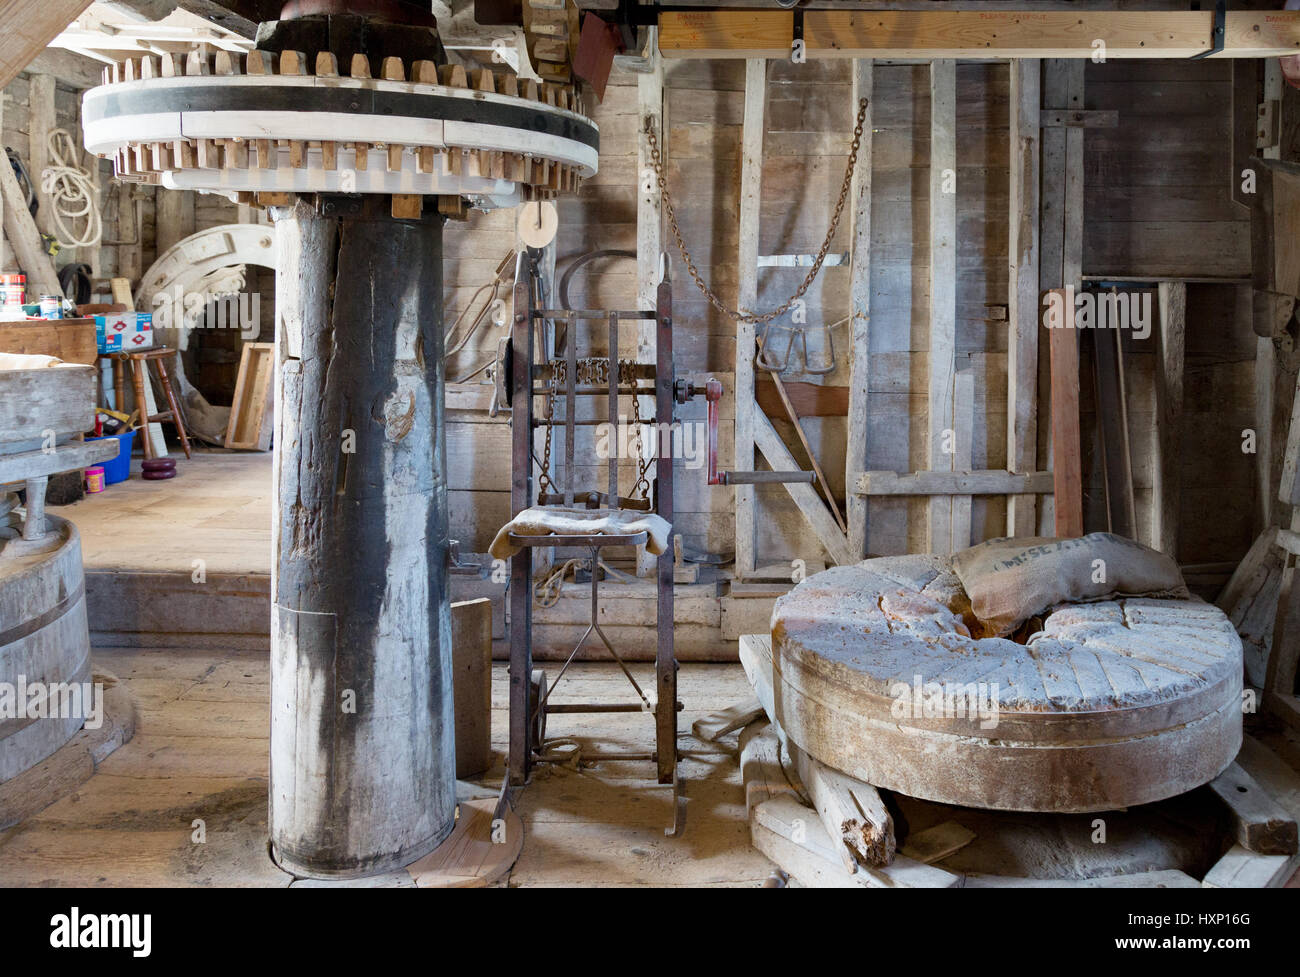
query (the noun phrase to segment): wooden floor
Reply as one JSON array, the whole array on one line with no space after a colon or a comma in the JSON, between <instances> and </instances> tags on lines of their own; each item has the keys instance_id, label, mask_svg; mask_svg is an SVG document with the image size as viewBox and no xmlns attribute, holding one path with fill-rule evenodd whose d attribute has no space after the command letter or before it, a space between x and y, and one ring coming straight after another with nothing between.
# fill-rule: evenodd
<instances>
[{"instance_id":1,"label":"wooden floor","mask_svg":"<svg viewBox=\"0 0 1300 977\"><path fill-rule=\"evenodd\" d=\"M16 886L288 886L295 880L274 866L267 855L268 669L266 652L148 649L99 649L95 663L120 676L135 696L138 712L136 737L104 761L95 775L76 792L0 835L0 884ZM671 822L671 789L654 784L649 763L607 763L587 770L543 767L523 794L519 812L526 830L523 852L505 883L511 886L699 886L758 886L774 867L750 846L739 769L733 757L735 733L716 747L682 736L683 749L721 751L682 763L688 801L687 827L681 838L666 838L662 829ZM682 665L680 729L688 733L694 719L752 694L739 665ZM644 748L653 740L649 720L640 714L553 717L549 737L571 732L593 747ZM609 699L626 680L614 665L577 664L555 694L566 699ZM493 742L499 764L482 782L499 785L506 738L506 679L503 665L493 673ZM404 872L368 884L412 885ZM648 666L632 666L639 681L651 677Z\"/></svg>"},{"instance_id":2,"label":"wooden floor","mask_svg":"<svg viewBox=\"0 0 1300 977\"><path fill-rule=\"evenodd\" d=\"M66 507L49 507L52 513L74 521L81 534L85 570L128 570L140 572L192 571L194 559L203 559L207 573L271 573L272 454L199 449L191 460L177 455L177 478L147 482L138 476L141 458L133 459L133 477Z\"/></svg>"}]
</instances>

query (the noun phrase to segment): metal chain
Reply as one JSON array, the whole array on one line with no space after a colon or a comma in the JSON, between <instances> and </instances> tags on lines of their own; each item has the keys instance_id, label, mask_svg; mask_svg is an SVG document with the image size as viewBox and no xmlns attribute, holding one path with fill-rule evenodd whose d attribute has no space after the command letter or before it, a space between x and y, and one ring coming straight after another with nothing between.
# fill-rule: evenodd
<instances>
[{"instance_id":1,"label":"metal chain","mask_svg":"<svg viewBox=\"0 0 1300 977\"><path fill-rule=\"evenodd\" d=\"M650 485L647 477L650 461L642 458L643 446L641 435L642 422L639 396L634 393L631 398L632 402L632 433L630 445L633 454L637 480L632 490L633 496L643 501L647 501L649 497ZM619 361L618 367L620 385L635 387L636 380L634 368L635 364L631 361Z\"/></svg>"},{"instance_id":2,"label":"metal chain","mask_svg":"<svg viewBox=\"0 0 1300 977\"><path fill-rule=\"evenodd\" d=\"M789 300L774 310L760 315L739 312L726 306L703 281L683 240L667 185L652 116L645 119L645 131L649 144L652 165L657 177L657 184L679 252L695 285L718 311L737 322L764 323L784 314L804 295L819 273L834 238L851 185L861 141L868 104L867 98L861 98L859 104L851 148L843 182L827 233L815 260L804 280Z\"/></svg>"}]
</instances>

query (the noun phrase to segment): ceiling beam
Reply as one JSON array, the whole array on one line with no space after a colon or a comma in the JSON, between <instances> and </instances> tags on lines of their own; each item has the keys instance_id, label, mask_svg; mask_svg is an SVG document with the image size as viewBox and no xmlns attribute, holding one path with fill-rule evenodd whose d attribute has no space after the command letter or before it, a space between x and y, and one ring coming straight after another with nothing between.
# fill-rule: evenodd
<instances>
[{"instance_id":1,"label":"ceiling beam","mask_svg":"<svg viewBox=\"0 0 1300 977\"><path fill-rule=\"evenodd\" d=\"M808 58L921 58L925 59L1012 58L1093 58L1100 49L1106 59L1139 58L1188 58L1211 49L1214 11L1045 11L1030 13L1017 10L889 10L863 11L807 9L802 14L805 49ZM659 48L667 58L789 58L795 33L794 13L787 10L730 10L665 11L659 15ZM1300 53L1300 10L1228 11L1223 51L1215 57L1258 58Z\"/></svg>"},{"instance_id":2,"label":"ceiling beam","mask_svg":"<svg viewBox=\"0 0 1300 977\"><path fill-rule=\"evenodd\" d=\"M90 5L90 0L8 0L0 6L0 88L9 84L52 40Z\"/></svg>"}]
</instances>

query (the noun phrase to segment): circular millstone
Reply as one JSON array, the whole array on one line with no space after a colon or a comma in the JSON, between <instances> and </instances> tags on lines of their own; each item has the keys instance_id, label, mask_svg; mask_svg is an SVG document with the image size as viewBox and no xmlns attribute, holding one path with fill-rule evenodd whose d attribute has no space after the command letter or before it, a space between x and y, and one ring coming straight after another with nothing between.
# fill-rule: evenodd
<instances>
[{"instance_id":1,"label":"circular millstone","mask_svg":"<svg viewBox=\"0 0 1300 977\"><path fill-rule=\"evenodd\" d=\"M1238 753L1242 737L1242 655L1240 639L1223 613L1201 601L1133 598L1062 606L1045 617L1044 628L1023 644L1000 638L968 638L963 617L970 605L947 557L909 556L876 559L815 574L777 601L772 620L774 696L778 720L790 738L811 756L862 781L918 798L966 806L1021 811L1084 812L1110 810L1168 798L1202 785L1221 773Z\"/></svg>"},{"instance_id":2,"label":"circular millstone","mask_svg":"<svg viewBox=\"0 0 1300 977\"><path fill-rule=\"evenodd\" d=\"M577 96L568 86L519 80L512 74L480 70L468 75L463 67L389 58L375 65L359 54L341 71L334 54L320 53L311 62L303 53L252 51L245 58L235 54L147 57L106 68L104 84L87 92L82 106L86 149L114 161L119 178L228 193L363 193L413 195L463 195L483 206L509 206L527 198L551 197L574 189L597 170L599 139L597 125L584 116Z\"/></svg>"}]
</instances>

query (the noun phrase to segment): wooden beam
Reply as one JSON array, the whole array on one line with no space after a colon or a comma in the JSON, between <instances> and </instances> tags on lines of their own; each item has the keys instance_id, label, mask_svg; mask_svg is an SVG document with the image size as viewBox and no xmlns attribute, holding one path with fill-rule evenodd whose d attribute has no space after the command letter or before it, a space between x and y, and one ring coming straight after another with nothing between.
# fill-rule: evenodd
<instances>
[{"instance_id":1,"label":"wooden beam","mask_svg":"<svg viewBox=\"0 0 1300 977\"><path fill-rule=\"evenodd\" d=\"M1208 785L1210 789L1228 809L1237 843L1253 853L1268 855L1291 855L1297 853L1298 846L1297 823L1251 776L1236 763L1232 764Z\"/></svg>"},{"instance_id":2,"label":"wooden beam","mask_svg":"<svg viewBox=\"0 0 1300 977\"><path fill-rule=\"evenodd\" d=\"M56 128L55 97L56 80L53 76L37 74L31 76L28 95L29 120L28 125L29 144L28 161L28 173L39 204L35 219L41 234L54 235L53 207L49 196L43 188L42 174L49 162L49 150L48 139L50 131Z\"/></svg>"},{"instance_id":3,"label":"wooden beam","mask_svg":"<svg viewBox=\"0 0 1300 977\"><path fill-rule=\"evenodd\" d=\"M751 58L746 64L738 243L738 311L754 312L757 299L757 264L765 121L766 61ZM737 322L735 377L735 470L753 471L757 407L754 386L754 360L757 341L755 323ZM756 495L752 485L737 485L735 489L736 549L735 573L741 579L753 575L756 564Z\"/></svg>"},{"instance_id":4,"label":"wooden beam","mask_svg":"<svg viewBox=\"0 0 1300 977\"><path fill-rule=\"evenodd\" d=\"M90 5L90 0L9 0L0 6L0 88L5 87L61 32Z\"/></svg>"},{"instance_id":5,"label":"wooden beam","mask_svg":"<svg viewBox=\"0 0 1300 977\"><path fill-rule=\"evenodd\" d=\"M799 417L845 417L852 405L850 387L802 382L781 382L786 396ZM784 409L784 403L775 383L771 380L758 377L755 386L758 406L770 417L780 415Z\"/></svg>"},{"instance_id":6,"label":"wooden beam","mask_svg":"<svg viewBox=\"0 0 1300 977\"><path fill-rule=\"evenodd\" d=\"M3 218L4 230L20 269L27 277L28 295L62 294L55 268L42 242L34 220L28 210L26 200L7 158L0 158L0 196L3 200Z\"/></svg>"},{"instance_id":7,"label":"wooden beam","mask_svg":"<svg viewBox=\"0 0 1300 977\"><path fill-rule=\"evenodd\" d=\"M1181 456L1180 443L1184 387L1186 287L1184 283L1159 283L1158 288L1159 316L1159 350L1156 360L1156 421L1154 433L1156 462L1152 467L1153 487L1151 545L1176 560L1178 548Z\"/></svg>"},{"instance_id":8,"label":"wooden beam","mask_svg":"<svg viewBox=\"0 0 1300 977\"><path fill-rule=\"evenodd\" d=\"M663 239L662 199L655 185L647 192L645 186L638 190L637 217L637 309L652 309L656 307ZM652 38L649 47L649 71L637 75L638 103L637 132L637 152L638 174L651 170L650 144L646 132L647 122L654 128L663 165L668 166L668 127L663 123L665 106L662 62ZM656 323L652 320L639 320L636 329L636 361L642 363L656 363ZM637 576L649 576L658 560L642 545L636 548ZM654 398L646 395L639 403L643 417L654 413ZM655 466L651 466L647 476L653 483Z\"/></svg>"},{"instance_id":9,"label":"wooden beam","mask_svg":"<svg viewBox=\"0 0 1300 977\"><path fill-rule=\"evenodd\" d=\"M952 471L954 466L954 412L953 407L955 358L956 287L956 65L954 60L933 61L930 74L929 255L929 351L927 456L931 471ZM952 530L952 498L936 495L929 503L927 552L948 553L955 551Z\"/></svg>"},{"instance_id":10,"label":"wooden beam","mask_svg":"<svg viewBox=\"0 0 1300 977\"><path fill-rule=\"evenodd\" d=\"M972 464L972 448L974 436L974 371L970 368L955 372L953 401L954 435L953 472L960 473L969 471ZM972 508L970 495L959 494L951 497L951 533L950 552L954 553L970 547L972 538L971 531Z\"/></svg>"},{"instance_id":11,"label":"wooden beam","mask_svg":"<svg viewBox=\"0 0 1300 977\"><path fill-rule=\"evenodd\" d=\"M790 741L787 746L795 768L811 799L847 873L853 874L859 864L868 867L889 865L895 860L896 842L892 818L877 789L831 768L805 753Z\"/></svg>"},{"instance_id":12,"label":"wooden beam","mask_svg":"<svg viewBox=\"0 0 1300 977\"><path fill-rule=\"evenodd\" d=\"M1010 166L1008 318L1007 469L1018 474L1034 471L1037 461L1037 386L1040 315L1039 288L1039 226L1041 63L1035 59L1010 62ZM1007 500L1007 533L1012 536L1033 536L1037 533L1036 502L1034 495L1010 495Z\"/></svg>"},{"instance_id":13,"label":"wooden beam","mask_svg":"<svg viewBox=\"0 0 1300 977\"><path fill-rule=\"evenodd\" d=\"M854 474L867 468L869 432L870 292L870 278L873 111L869 104L863 126L863 134L851 191L853 205L850 280L850 355L849 402L847 407L846 484L850 484ZM867 557L869 538L869 507L866 499L849 493L846 513L850 550L859 558ZM873 85L874 67L871 60L854 61L852 72L852 105L856 108L862 98L871 99L874 95Z\"/></svg>"},{"instance_id":14,"label":"wooden beam","mask_svg":"<svg viewBox=\"0 0 1300 977\"><path fill-rule=\"evenodd\" d=\"M902 474L890 471L872 471L856 473L856 494L864 496L888 495L893 496L950 495L1028 495L1051 494L1054 490L1053 472L1011 473L999 470L966 472L935 472L931 471Z\"/></svg>"},{"instance_id":15,"label":"wooden beam","mask_svg":"<svg viewBox=\"0 0 1300 977\"><path fill-rule=\"evenodd\" d=\"M1051 407L1055 516L1055 536L1072 538L1083 536L1081 443L1079 416L1079 370L1078 333L1073 324L1073 304L1065 301L1072 293L1066 290L1054 291L1059 298L1065 321L1056 323L1049 331L1049 343L1051 370Z\"/></svg>"},{"instance_id":16,"label":"wooden beam","mask_svg":"<svg viewBox=\"0 0 1300 977\"><path fill-rule=\"evenodd\" d=\"M858 561L850 551L847 538L840 530L830 512L814 487L808 483L788 483L785 487L833 562L844 566ZM755 443L773 470L782 471L797 470L799 466L766 416L754 409L753 428Z\"/></svg>"},{"instance_id":17,"label":"wooden beam","mask_svg":"<svg viewBox=\"0 0 1300 977\"><path fill-rule=\"evenodd\" d=\"M949 59L1030 58L1091 59L1097 54L1096 40L1105 41L1105 58L1188 58L1212 49L1213 11L1091 11L955 10L824 10L803 10L803 35L808 58ZM659 16L660 50L669 58L789 58L794 32L792 11L734 10L667 11ZM1300 46L1300 11L1228 11L1223 53L1216 57L1239 58L1277 57L1295 53Z\"/></svg>"},{"instance_id":18,"label":"wooden beam","mask_svg":"<svg viewBox=\"0 0 1300 977\"><path fill-rule=\"evenodd\" d=\"M1102 456L1108 531L1127 538L1136 538L1131 461L1127 428L1119 329L1091 329L1090 336L1093 353L1093 368L1096 420Z\"/></svg>"}]
</instances>

